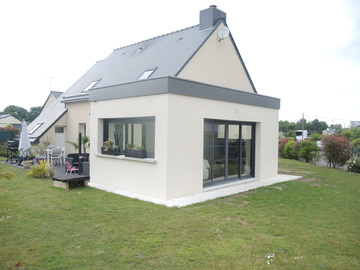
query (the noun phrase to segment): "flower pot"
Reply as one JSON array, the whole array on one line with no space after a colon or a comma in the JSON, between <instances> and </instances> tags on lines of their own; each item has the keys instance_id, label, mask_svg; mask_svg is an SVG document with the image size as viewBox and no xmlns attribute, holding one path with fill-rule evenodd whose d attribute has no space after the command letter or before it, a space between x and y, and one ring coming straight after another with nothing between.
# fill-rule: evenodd
<instances>
[{"instance_id":1,"label":"flower pot","mask_svg":"<svg viewBox=\"0 0 360 270\"><path fill-rule=\"evenodd\" d=\"M120 155L120 149L118 148L116 148L105 150L106 149L105 147L101 147L101 154L108 155Z\"/></svg>"},{"instance_id":2,"label":"flower pot","mask_svg":"<svg viewBox=\"0 0 360 270\"><path fill-rule=\"evenodd\" d=\"M125 156L127 157L142 158L146 158L146 156L147 154L145 149L139 150L129 149L125 149Z\"/></svg>"},{"instance_id":3,"label":"flower pot","mask_svg":"<svg viewBox=\"0 0 360 270\"><path fill-rule=\"evenodd\" d=\"M23 163L23 168L26 169L30 169L30 168L32 164L32 162L30 161L23 161L22 165Z\"/></svg>"}]
</instances>

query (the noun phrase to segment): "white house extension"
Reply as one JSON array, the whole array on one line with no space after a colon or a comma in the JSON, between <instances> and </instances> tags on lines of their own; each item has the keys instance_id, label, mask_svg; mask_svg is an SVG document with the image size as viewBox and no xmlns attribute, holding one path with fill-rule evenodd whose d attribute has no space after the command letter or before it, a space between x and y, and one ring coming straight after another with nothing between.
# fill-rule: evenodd
<instances>
[{"instance_id":1,"label":"white house extension","mask_svg":"<svg viewBox=\"0 0 360 270\"><path fill-rule=\"evenodd\" d=\"M52 115L50 123L46 122L46 110L31 125L42 122L42 127L32 135L35 141L57 127L57 120L60 126L64 127L66 140L73 141L81 129L90 136L90 184L96 187L120 192L122 194L134 194L157 201L167 201L196 194L201 194L212 187L219 187L229 184L238 184L250 179L261 180L278 176L278 115L280 107L279 99L258 94L242 59L226 22L226 14L214 5L200 12L200 21L198 25L114 50L106 59L98 62L91 68L61 96L61 102L53 102L57 109L48 107L47 111L56 111L58 116ZM125 148L128 143L146 149L146 156L141 158L125 156ZM110 155L102 154L101 149L103 142L111 139L120 149L119 155Z\"/></svg>"}]
</instances>

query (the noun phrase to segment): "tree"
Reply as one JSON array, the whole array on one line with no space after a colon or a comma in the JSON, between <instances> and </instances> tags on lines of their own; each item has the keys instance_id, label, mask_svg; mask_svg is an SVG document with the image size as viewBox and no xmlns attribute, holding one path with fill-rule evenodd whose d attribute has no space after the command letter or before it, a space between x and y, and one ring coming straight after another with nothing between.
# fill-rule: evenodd
<instances>
[{"instance_id":1,"label":"tree","mask_svg":"<svg viewBox=\"0 0 360 270\"><path fill-rule=\"evenodd\" d=\"M297 130L302 130L303 126L305 130L305 128L307 121L306 119L301 119L295 123L295 125L294 129Z\"/></svg>"},{"instance_id":2,"label":"tree","mask_svg":"<svg viewBox=\"0 0 360 270\"><path fill-rule=\"evenodd\" d=\"M301 142L299 152L299 158L305 161L306 162L312 162L317 155L318 151L318 147L316 143L312 141L306 140L305 140Z\"/></svg>"},{"instance_id":3,"label":"tree","mask_svg":"<svg viewBox=\"0 0 360 270\"><path fill-rule=\"evenodd\" d=\"M36 118L40 113L42 109L42 106L39 106L35 107L31 107L30 110L27 115L26 120L27 122L31 122L36 119Z\"/></svg>"},{"instance_id":4,"label":"tree","mask_svg":"<svg viewBox=\"0 0 360 270\"><path fill-rule=\"evenodd\" d=\"M322 136L321 134L317 133L312 133L310 136L310 140L314 142L321 140Z\"/></svg>"},{"instance_id":5,"label":"tree","mask_svg":"<svg viewBox=\"0 0 360 270\"><path fill-rule=\"evenodd\" d=\"M4 110L4 113L9 114L13 116L20 121L24 120L22 119L27 119L27 117L28 111L25 109L24 108L13 105L9 105L11 106L7 106Z\"/></svg>"},{"instance_id":6,"label":"tree","mask_svg":"<svg viewBox=\"0 0 360 270\"><path fill-rule=\"evenodd\" d=\"M346 161L350 160L351 154L351 145L348 138L340 135L338 134L334 134L332 135L328 135L323 137L322 142L323 152L325 159L329 162L330 166L333 166L334 168L345 165Z\"/></svg>"},{"instance_id":7,"label":"tree","mask_svg":"<svg viewBox=\"0 0 360 270\"><path fill-rule=\"evenodd\" d=\"M343 130L342 127L342 125L340 124L334 124L336 125L331 125L331 126L330 128L335 130L336 135L337 134L341 134Z\"/></svg>"}]
</instances>

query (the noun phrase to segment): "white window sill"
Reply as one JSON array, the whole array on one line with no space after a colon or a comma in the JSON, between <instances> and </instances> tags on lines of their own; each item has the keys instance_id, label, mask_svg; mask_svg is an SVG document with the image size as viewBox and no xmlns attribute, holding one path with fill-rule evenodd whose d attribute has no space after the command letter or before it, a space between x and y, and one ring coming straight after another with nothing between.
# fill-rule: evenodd
<instances>
[{"instance_id":1,"label":"white window sill","mask_svg":"<svg viewBox=\"0 0 360 270\"><path fill-rule=\"evenodd\" d=\"M121 155L115 156L111 155L99 154L95 154L96 157L105 158L115 159L119 160L136 161L134 162L150 163L154 164L156 163L156 159L152 158L143 158L145 159L139 158L125 157L125 155Z\"/></svg>"}]
</instances>

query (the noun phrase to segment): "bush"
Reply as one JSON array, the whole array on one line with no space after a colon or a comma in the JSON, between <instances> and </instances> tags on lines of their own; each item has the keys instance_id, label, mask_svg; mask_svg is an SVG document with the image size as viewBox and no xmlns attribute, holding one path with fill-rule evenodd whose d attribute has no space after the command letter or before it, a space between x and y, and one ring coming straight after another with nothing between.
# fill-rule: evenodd
<instances>
[{"instance_id":1,"label":"bush","mask_svg":"<svg viewBox=\"0 0 360 270\"><path fill-rule=\"evenodd\" d=\"M332 134L334 135L328 135L323 137L322 141L323 149L323 154L326 160L329 162L330 166L333 166L334 168L345 165L347 161L351 158L351 145L348 138L337 134Z\"/></svg>"},{"instance_id":2,"label":"bush","mask_svg":"<svg viewBox=\"0 0 360 270\"><path fill-rule=\"evenodd\" d=\"M313 162L315 163L318 158L318 157L317 153L319 152L317 144L315 142L307 140L305 140L301 142L299 152L299 158L307 162Z\"/></svg>"},{"instance_id":3,"label":"bush","mask_svg":"<svg viewBox=\"0 0 360 270\"><path fill-rule=\"evenodd\" d=\"M14 175L15 177L14 173L13 173L9 171L4 169L5 170L0 170L0 179L6 179L11 181L12 179L13 181Z\"/></svg>"},{"instance_id":4,"label":"bush","mask_svg":"<svg viewBox=\"0 0 360 270\"><path fill-rule=\"evenodd\" d=\"M39 163L35 165L30 167L30 169L27 174L33 177L38 178L51 178L54 176L55 172L51 164L49 162L42 160L41 159Z\"/></svg>"},{"instance_id":5,"label":"bush","mask_svg":"<svg viewBox=\"0 0 360 270\"><path fill-rule=\"evenodd\" d=\"M322 135L318 133L314 133L310 135L310 140L314 142L321 140L322 136Z\"/></svg>"},{"instance_id":6,"label":"bush","mask_svg":"<svg viewBox=\"0 0 360 270\"><path fill-rule=\"evenodd\" d=\"M294 159L295 157L294 147L295 141L291 141L293 140L289 141L285 144L283 151L283 157L289 159Z\"/></svg>"},{"instance_id":7,"label":"bush","mask_svg":"<svg viewBox=\"0 0 360 270\"><path fill-rule=\"evenodd\" d=\"M350 158L346 163L348 171L351 172L353 172L360 173L360 158Z\"/></svg>"},{"instance_id":8,"label":"bush","mask_svg":"<svg viewBox=\"0 0 360 270\"><path fill-rule=\"evenodd\" d=\"M7 142L3 142L1 143L0 144L0 156L2 156L6 157L7 155Z\"/></svg>"},{"instance_id":9,"label":"bush","mask_svg":"<svg viewBox=\"0 0 360 270\"><path fill-rule=\"evenodd\" d=\"M12 138L13 138L20 133L20 129L19 128L15 128L11 126L7 126L5 127L0 127L0 131L12 132Z\"/></svg>"},{"instance_id":10,"label":"bush","mask_svg":"<svg viewBox=\"0 0 360 270\"><path fill-rule=\"evenodd\" d=\"M287 143L293 139L285 138L284 138L279 140L278 152L280 157L283 157L283 154L284 148L286 144Z\"/></svg>"}]
</instances>

